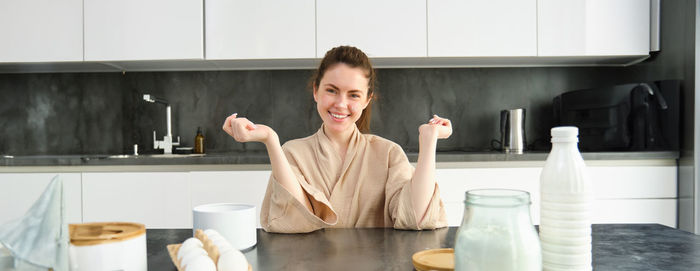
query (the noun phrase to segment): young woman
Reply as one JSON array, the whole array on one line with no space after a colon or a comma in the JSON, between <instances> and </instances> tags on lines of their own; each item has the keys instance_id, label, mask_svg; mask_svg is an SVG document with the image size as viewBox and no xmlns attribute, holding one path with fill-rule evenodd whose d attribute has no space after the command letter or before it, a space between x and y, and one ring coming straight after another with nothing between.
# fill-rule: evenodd
<instances>
[{"instance_id":1,"label":"young woman","mask_svg":"<svg viewBox=\"0 0 700 271\"><path fill-rule=\"evenodd\" d=\"M392 227L400 229L432 229L446 226L446 217L435 179L435 155L437 140L449 137L452 131L451 121L435 116L419 128L419 154L415 170L409 162L401 147L395 143L381 137L369 134L370 110L374 93L375 73L367 56L356 47L340 46L327 52L312 79L313 95L316 106L323 123L316 133L308 137L289 141L281 147L277 133L268 126L253 123L245 118L239 118L234 114L225 120L222 128L238 142L261 142L265 144L270 160L272 171L261 211L261 224L265 231L289 233L308 232L328 227Z\"/></svg>"}]
</instances>

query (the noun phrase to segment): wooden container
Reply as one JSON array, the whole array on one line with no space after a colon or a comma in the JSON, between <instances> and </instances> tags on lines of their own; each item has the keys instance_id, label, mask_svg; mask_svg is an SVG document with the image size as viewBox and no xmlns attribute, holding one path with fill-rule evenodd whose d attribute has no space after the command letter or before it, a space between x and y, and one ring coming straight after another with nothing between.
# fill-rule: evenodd
<instances>
[{"instance_id":1,"label":"wooden container","mask_svg":"<svg viewBox=\"0 0 700 271\"><path fill-rule=\"evenodd\" d=\"M69 224L70 243L69 252L71 270L113 270L136 271L147 271L146 230L143 224L123 222L101 222L97 223Z\"/></svg>"}]
</instances>

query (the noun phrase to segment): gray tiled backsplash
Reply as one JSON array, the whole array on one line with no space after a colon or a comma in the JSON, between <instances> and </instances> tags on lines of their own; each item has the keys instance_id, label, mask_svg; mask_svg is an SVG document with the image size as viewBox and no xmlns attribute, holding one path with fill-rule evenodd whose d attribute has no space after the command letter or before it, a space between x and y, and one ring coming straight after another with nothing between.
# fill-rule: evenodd
<instances>
[{"instance_id":1,"label":"gray tiled backsplash","mask_svg":"<svg viewBox=\"0 0 700 271\"><path fill-rule=\"evenodd\" d=\"M3 131L0 140L0 153L16 155L55 154L96 154L129 152L136 143L142 151L152 149L152 130L156 129L159 139L165 132L165 109L163 105L147 103L141 99L142 94L149 93L169 100L173 109L173 134L180 137L184 145L192 146L197 127L203 127L207 152L263 150L264 146L258 143L237 143L221 130L222 121L234 111L256 122L269 125L277 131L282 141L306 136L316 131L320 124L308 85L312 70L257 70L251 71L165 72L36 74L0 74L0 125ZM500 109L523 107L527 109L527 128L528 143L548 138L548 130L552 124L551 113L551 99L564 91L610 84L663 79L673 75L654 74L650 76L648 70L655 66L642 64L631 67L418 69L378 69L378 98L373 106L372 132L397 142L408 151L417 151L417 128L434 113L451 119L455 128L452 137L439 143L439 150L481 151L490 149L490 140L499 138L498 122ZM547 148L545 144L537 144L539 148Z\"/></svg>"}]
</instances>

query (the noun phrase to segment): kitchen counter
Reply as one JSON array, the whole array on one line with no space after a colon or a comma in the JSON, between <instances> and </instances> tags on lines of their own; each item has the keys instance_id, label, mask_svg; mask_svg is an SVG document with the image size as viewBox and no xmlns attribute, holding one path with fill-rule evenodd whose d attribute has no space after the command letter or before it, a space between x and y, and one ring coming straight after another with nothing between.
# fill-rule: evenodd
<instances>
[{"instance_id":1,"label":"kitchen counter","mask_svg":"<svg viewBox=\"0 0 700 271\"><path fill-rule=\"evenodd\" d=\"M269 165L269 159L266 152L232 152L228 153L212 153L197 157L181 155L170 156L146 155L135 156L127 155L45 155L13 156L6 155L0 156L0 166L10 167L17 166L21 167L28 166L105 166L144 165ZM438 152L436 157L437 163L488 162L508 161L513 162L530 162L543 163L549 153L543 152L530 152L522 154L508 154L500 152ZM588 161L605 160L677 160L680 152L672 151L662 151L660 152L605 152L583 153L584 160ZM411 162L416 162L418 153L406 153Z\"/></svg>"},{"instance_id":2,"label":"kitchen counter","mask_svg":"<svg viewBox=\"0 0 700 271\"><path fill-rule=\"evenodd\" d=\"M413 270L411 257L414 253L425 249L454 247L456 227L452 227L429 231L408 231L379 228L357 229L327 229L305 234L275 234L257 230L257 246L243 253L256 271L263 270ZM593 224L593 270L695 270L700 266L700 236L672 228L656 224ZM180 243L193 234L191 229L148 229L147 234L148 270L176 270L167 253L166 244Z\"/></svg>"}]
</instances>

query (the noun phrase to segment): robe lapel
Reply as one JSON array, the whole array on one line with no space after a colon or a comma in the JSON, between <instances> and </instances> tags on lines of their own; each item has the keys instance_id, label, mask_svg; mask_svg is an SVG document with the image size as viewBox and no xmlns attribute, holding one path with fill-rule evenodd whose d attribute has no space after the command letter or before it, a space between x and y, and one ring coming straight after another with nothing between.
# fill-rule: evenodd
<instances>
[{"instance_id":1,"label":"robe lapel","mask_svg":"<svg viewBox=\"0 0 700 271\"><path fill-rule=\"evenodd\" d=\"M331 190L331 196L329 200L331 204L338 213L339 217L345 218L337 224L344 224L341 226L347 226L347 219L350 214L357 183L359 181L355 178L346 178L349 171L357 170L359 169L355 169L355 163L359 148L360 149L364 146L361 134L355 125L355 129L351 137L342 166L338 168L338 178L334 186Z\"/></svg>"},{"instance_id":2,"label":"robe lapel","mask_svg":"<svg viewBox=\"0 0 700 271\"><path fill-rule=\"evenodd\" d=\"M316 153L316 160L318 168L318 171L323 180L320 180L323 182L324 192L329 199L332 194L332 191L339 177L341 164L341 160L339 155L332 145L328 137L323 133L323 124L316 135L317 140Z\"/></svg>"}]
</instances>

